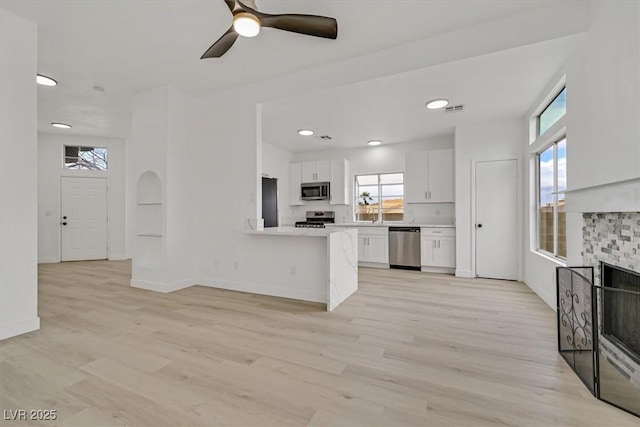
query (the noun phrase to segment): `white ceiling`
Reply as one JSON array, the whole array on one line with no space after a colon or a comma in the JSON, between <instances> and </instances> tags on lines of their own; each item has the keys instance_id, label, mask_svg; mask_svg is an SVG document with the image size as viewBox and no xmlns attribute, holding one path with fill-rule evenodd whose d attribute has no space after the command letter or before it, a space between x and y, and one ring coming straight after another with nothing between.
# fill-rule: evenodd
<instances>
[{"instance_id":1,"label":"white ceiling","mask_svg":"<svg viewBox=\"0 0 640 427\"><path fill-rule=\"evenodd\" d=\"M316 151L349 147L365 147L368 140L382 140L384 144L419 141L432 136L453 134L456 124L523 117L528 111L575 46L578 36L572 36L518 48L382 78L318 93L309 94L263 104L263 140L293 152ZM447 113L443 110L428 110L425 105L427 101L443 97L449 99L450 106L464 104L463 112ZM315 135L311 137L299 136L297 131L302 128L315 130ZM331 136L331 140L320 139L322 135Z\"/></svg>"},{"instance_id":2,"label":"white ceiling","mask_svg":"<svg viewBox=\"0 0 640 427\"><path fill-rule=\"evenodd\" d=\"M59 1L1 0L0 6L38 25L38 71L59 80L56 88L38 87L39 129L44 132L121 137L128 135L130 115L130 99L134 94L151 88L168 85L198 96L341 60L443 33L529 11L556 2L556 0L483 1L467 0L337 0L331 1L277 0L257 0L258 9L267 13L303 13L330 16L338 19L339 35L335 41L266 29L256 38L239 40L227 54L219 59L199 60L201 55L231 24L231 14L222 0L145 1L109 0ZM69 131L57 131L50 127L52 121L68 122L75 127ZM461 102L471 102L470 98L459 95ZM104 92L94 91L96 85L105 88ZM388 140L400 138L389 134Z\"/></svg>"}]
</instances>

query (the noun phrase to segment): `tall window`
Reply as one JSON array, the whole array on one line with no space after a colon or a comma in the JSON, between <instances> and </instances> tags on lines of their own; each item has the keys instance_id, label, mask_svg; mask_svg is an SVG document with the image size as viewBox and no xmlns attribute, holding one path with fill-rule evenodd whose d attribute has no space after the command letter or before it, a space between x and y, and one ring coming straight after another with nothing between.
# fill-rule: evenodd
<instances>
[{"instance_id":1,"label":"tall window","mask_svg":"<svg viewBox=\"0 0 640 427\"><path fill-rule=\"evenodd\" d=\"M404 173L389 173L384 174L357 175L355 178L355 221L402 221L404 214Z\"/></svg>"},{"instance_id":2,"label":"tall window","mask_svg":"<svg viewBox=\"0 0 640 427\"><path fill-rule=\"evenodd\" d=\"M94 170L99 171L103 171L107 170L107 148L79 146L64 146L64 168L67 169Z\"/></svg>"},{"instance_id":3,"label":"tall window","mask_svg":"<svg viewBox=\"0 0 640 427\"><path fill-rule=\"evenodd\" d=\"M566 215L565 202L566 180L566 137L552 144L537 155L538 175L537 173L538 201L538 250L560 258L566 259Z\"/></svg>"}]
</instances>

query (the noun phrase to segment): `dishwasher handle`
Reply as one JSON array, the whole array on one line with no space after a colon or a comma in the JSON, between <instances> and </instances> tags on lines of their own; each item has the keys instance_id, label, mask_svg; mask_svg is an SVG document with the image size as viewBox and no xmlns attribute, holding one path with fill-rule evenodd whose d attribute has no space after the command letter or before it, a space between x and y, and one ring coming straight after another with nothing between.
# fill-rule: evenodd
<instances>
[{"instance_id":1,"label":"dishwasher handle","mask_svg":"<svg viewBox=\"0 0 640 427\"><path fill-rule=\"evenodd\" d=\"M390 227L389 230L389 232L415 232L420 233L420 228L416 227Z\"/></svg>"}]
</instances>

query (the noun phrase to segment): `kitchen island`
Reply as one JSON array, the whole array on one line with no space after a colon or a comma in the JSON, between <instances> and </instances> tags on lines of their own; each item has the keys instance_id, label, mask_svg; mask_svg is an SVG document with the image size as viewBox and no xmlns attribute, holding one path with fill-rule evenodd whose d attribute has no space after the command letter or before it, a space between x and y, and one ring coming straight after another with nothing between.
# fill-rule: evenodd
<instances>
[{"instance_id":1,"label":"kitchen island","mask_svg":"<svg viewBox=\"0 0 640 427\"><path fill-rule=\"evenodd\" d=\"M273 271L275 277L281 277L277 284L267 284L259 293L308 301L326 303L327 311L332 311L358 289L358 264L357 229L302 229L291 227L279 227L260 230L247 230L242 232L253 238L253 246L260 249L261 270Z\"/></svg>"}]
</instances>

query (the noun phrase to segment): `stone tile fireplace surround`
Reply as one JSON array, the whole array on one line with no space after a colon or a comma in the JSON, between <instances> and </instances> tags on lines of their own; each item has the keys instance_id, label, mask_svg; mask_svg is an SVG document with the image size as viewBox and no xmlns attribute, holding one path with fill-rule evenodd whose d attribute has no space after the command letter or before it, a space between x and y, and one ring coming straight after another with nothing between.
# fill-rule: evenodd
<instances>
[{"instance_id":1,"label":"stone tile fireplace surround","mask_svg":"<svg viewBox=\"0 0 640 427\"><path fill-rule=\"evenodd\" d=\"M640 212L619 212L615 213L583 213L583 249L582 253L583 265L594 267L594 284L599 287L601 274L600 265L601 261L612 265L640 273ZM640 365L600 334L600 345L602 353L613 366L636 387L640 390Z\"/></svg>"}]
</instances>

